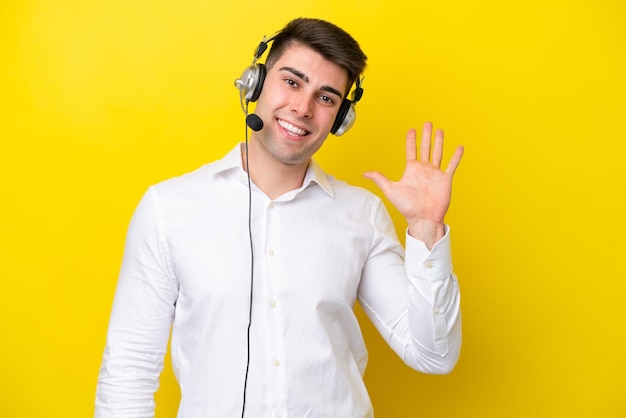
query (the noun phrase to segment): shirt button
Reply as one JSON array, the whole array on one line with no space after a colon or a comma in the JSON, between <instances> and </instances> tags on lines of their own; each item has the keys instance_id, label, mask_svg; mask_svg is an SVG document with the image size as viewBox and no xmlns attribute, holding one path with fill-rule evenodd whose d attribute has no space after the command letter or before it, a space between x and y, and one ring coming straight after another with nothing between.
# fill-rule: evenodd
<instances>
[{"instance_id":1,"label":"shirt button","mask_svg":"<svg viewBox=\"0 0 626 418\"><path fill-rule=\"evenodd\" d=\"M270 249L268 252L268 253L270 256L274 256L274 250Z\"/></svg>"},{"instance_id":2,"label":"shirt button","mask_svg":"<svg viewBox=\"0 0 626 418\"><path fill-rule=\"evenodd\" d=\"M275 300L271 300L269 303L270 308L274 309L275 307L276 309L277 304Z\"/></svg>"},{"instance_id":3,"label":"shirt button","mask_svg":"<svg viewBox=\"0 0 626 418\"><path fill-rule=\"evenodd\" d=\"M440 312L441 311L437 308L433 308L435 309L433 310L435 314L439 314Z\"/></svg>"},{"instance_id":4,"label":"shirt button","mask_svg":"<svg viewBox=\"0 0 626 418\"><path fill-rule=\"evenodd\" d=\"M434 265L435 264L431 261L427 261L425 264L425 267L429 269L431 269Z\"/></svg>"},{"instance_id":5,"label":"shirt button","mask_svg":"<svg viewBox=\"0 0 626 418\"><path fill-rule=\"evenodd\" d=\"M278 359L274 359L276 360L273 360L272 364L274 365L272 366L279 367L280 365L280 361Z\"/></svg>"},{"instance_id":6,"label":"shirt button","mask_svg":"<svg viewBox=\"0 0 626 418\"><path fill-rule=\"evenodd\" d=\"M274 203L272 202L271 201L268 205L268 208L271 209L274 207Z\"/></svg>"}]
</instances>

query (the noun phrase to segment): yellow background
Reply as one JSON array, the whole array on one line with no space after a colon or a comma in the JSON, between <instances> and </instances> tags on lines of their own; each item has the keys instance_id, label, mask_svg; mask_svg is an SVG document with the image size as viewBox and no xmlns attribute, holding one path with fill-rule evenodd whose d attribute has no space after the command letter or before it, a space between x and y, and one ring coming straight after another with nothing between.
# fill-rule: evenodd
<instances>
[{"instance_id":1,"label":"yellow background","mask_svg":"<svg viewBox=\"0 0 626 418\"><path fill-rule=\"evenodd\" d=\"M192 170L221 156L243 138L244 123L233 81L250 62L254 47L264 34L270 35L292 18L303 15L330 19L357 37L370 59L355 128L342 138L330 137L318 158L327 171L355 184L377 190L361 173L375 168L397 179L403 167L403 145L405 130L429 120L446 130L448 154L460 142L467 151L456 177L453 204L447 220L452 225L454 259L463 294L464 344L458 368L449 376L423 376L404 367L367 322L364 326L371 356L366 378L378 417L626 417L625 211L626 149L626 2L615 0L454 1L326 0L309 2L247 1L200 1L22 0L1 2L0 11L0 166L1 190L0 417L84 417L92 415L95 387L127 224L134 207L149 184ZM157 418L174 417L179 394L168 363L157 398ZM405 227L401 219L392 211L399 231Z\"/></svg>"}]
</instances>

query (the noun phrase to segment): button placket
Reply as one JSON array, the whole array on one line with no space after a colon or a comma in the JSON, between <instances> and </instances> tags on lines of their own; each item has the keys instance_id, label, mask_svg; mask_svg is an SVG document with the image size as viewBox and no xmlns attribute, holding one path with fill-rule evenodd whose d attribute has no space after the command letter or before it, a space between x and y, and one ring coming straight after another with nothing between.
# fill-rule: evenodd
<instances>
[{"instance_id":1,"label":"button placket","mask_svg":"<svg viewBox=\"0 0 626 418\"><path fill-rule=\"evenodd\" d=\"M268 395L277 412L284 392L281 362L282 356L281 329L282 319L277 309L279 302L276 297L280 279L280 268L278 264L280 253L281 227L279 205L274 202L268 202L265 208L267 233L265 243L266 289L267 287L266 300L266 314L268 329L268 336L267 359L269 368L272 391Z\"/></svg>"}]
</instances>

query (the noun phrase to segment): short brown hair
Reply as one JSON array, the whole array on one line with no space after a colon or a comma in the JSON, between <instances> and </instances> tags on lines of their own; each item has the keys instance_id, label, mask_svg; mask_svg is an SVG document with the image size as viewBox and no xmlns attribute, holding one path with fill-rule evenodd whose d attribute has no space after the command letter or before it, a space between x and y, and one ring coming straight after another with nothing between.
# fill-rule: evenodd
<instances>
[{"instance_id":1,"label":"short brown hair","mask_svg":"<svg viewBox=\"0 0 626 418\"><path fill-rule=\"evenodd\" d=\"M334 24L320 19L306 18L297 18L288 23L283 29L274 36L271 48L266 61L266 66L269 68L282 56L286 49L294 44L300 44L308 47L319 53L326 59L338 65L348 72L348 85L346 89L346 93L359 78L365 69L367 57L361 49L357 41L348 33Z\"/></svg>"}]
</instances>

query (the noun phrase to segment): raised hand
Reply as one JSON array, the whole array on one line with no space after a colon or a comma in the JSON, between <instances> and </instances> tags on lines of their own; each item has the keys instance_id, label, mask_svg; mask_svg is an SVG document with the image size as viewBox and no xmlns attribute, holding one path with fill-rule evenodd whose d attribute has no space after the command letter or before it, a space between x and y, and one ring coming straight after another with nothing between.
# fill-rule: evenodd
<instances>
[{"instance_id":1,"label":"raised hand","mask_svg":"<svg viewBox=\"0 0 626 418\"><path fill-rule=\"evenodd\" d=\"M400 180L396 182L390 180L381 173L374 171L363 174L368 178L374 181L389 200L407 220L410 235L424 242L429 249L443 237L445 231L444 218L450 205L453 176L461 160L464 150L462 146L457 147L445 170L441 169L443 155L444 133L438 128L433 142L432 137L433 123L427 122L423 128L419 151L419 160L417 153L416 130L412 129L408 131L406 138L406 167Z\"/></svg>"}]
</instances>

